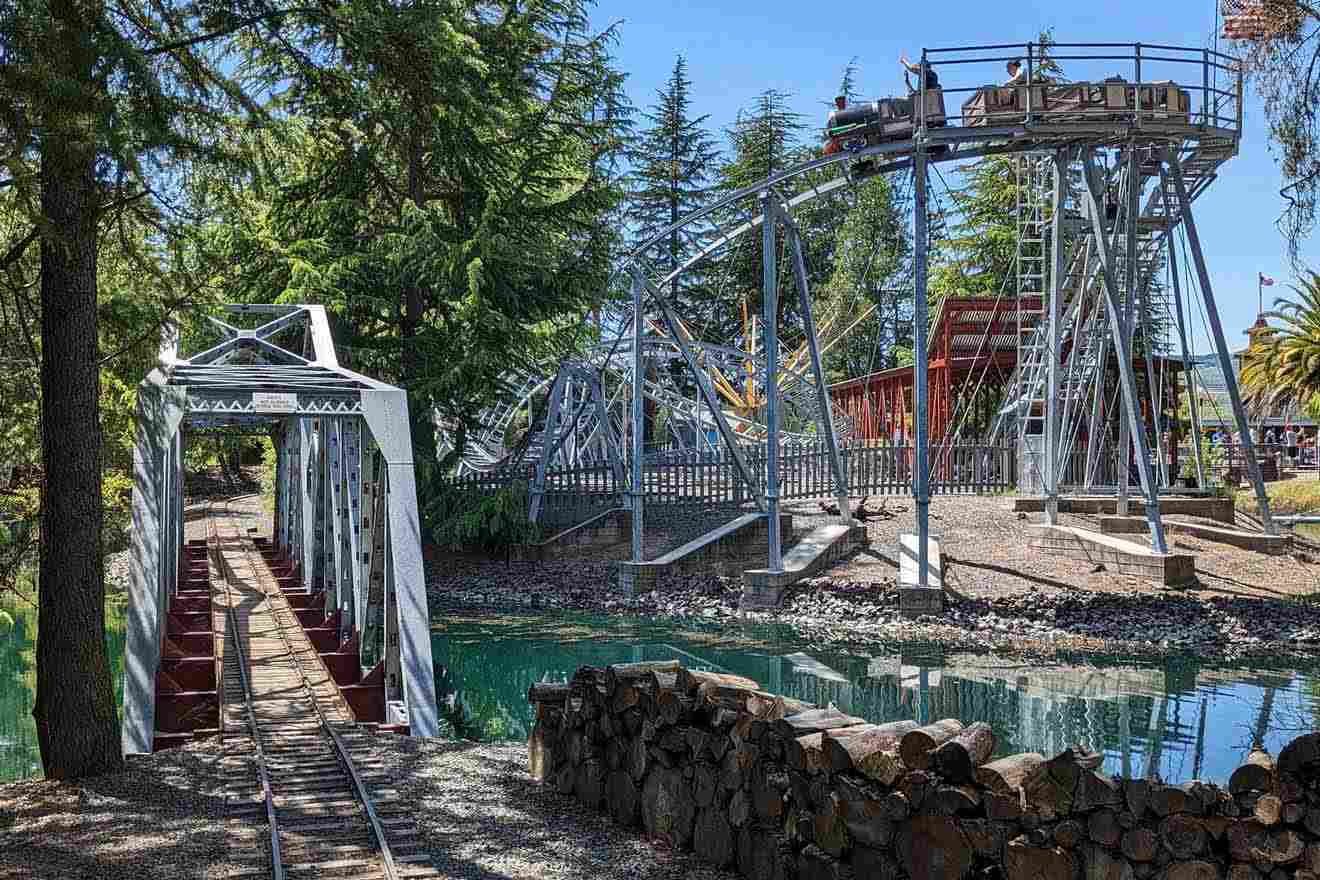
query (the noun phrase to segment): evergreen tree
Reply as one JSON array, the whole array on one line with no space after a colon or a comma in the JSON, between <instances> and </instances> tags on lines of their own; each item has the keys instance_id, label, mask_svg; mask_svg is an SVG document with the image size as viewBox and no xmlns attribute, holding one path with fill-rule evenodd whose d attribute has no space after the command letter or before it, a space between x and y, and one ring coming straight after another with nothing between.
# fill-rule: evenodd
<instances>
[{"instance_id":1,"label":"evergreen tree","mask_svg":"<svg viewBox=\"0 0 1320 880\"><path fill-rule=\"evenodd\" d=\"M959 219L943 242L929 281L932 302L950 295L981 296L1014 295L1018 233L1017 212L1019 189L1014 157L990 157L958 169L965 184L950 193L952 206Z\"/></svg>"},{"instance_id":2,"label":"evergreen tree","mask_svg":"<svg viewBox=\"0 0 1320 880\"><path fill-rule=\"evenodd\" d=\"M310 286L332 307L361 368L401 383L409 392L415 458L422 468L434 460L433 406L450 419L464 424L500 389L500 377L512 367L538 368L603 294L618 240L608 221L623 192L608 159L621 148L629 116L610 53L614 33L589 31L586 0L537 0L493 8L486 2L352 0L292 46L262 45L252 63L272 89L281 88L291 120L281 133L278 160L258 183L269 203L230 200L230 215L215 231L217 246L232 256L251 297L268 297L272 288L295 300Z\"/></svg>"},{"instance_id":3,"label":"evergreen tree","mask_svg":"<svg viewBox=\"0 0 1320 880\"><path fill-rule=\"evenodd\" d=\"M858 185L854 202L837 231L832 275L817 301L818 323L826 340L834 338L852 324L866 307L874 307L871 314L830 350L827 364L834 379L863 375L878 368L896 365L897 349L911 338L910 282L905 273L911 248L907 218L896 198L890 178L877 177Z\"/></svg>"},{"instance_id":4,"label":"evergreen tree","mask_svg":"<svg viewBox=\"0 0 1320 880\"><path fill-rule=\"evenodd\" d=\"M633 170L630 176L631 193L626 217L637 241L648 240L710 202L718 152L714 140L705 127L708 116L692 117L690 107L690 86L684 56L678 55L665 87L657 91L657 102L645 117L650 123L628 152ZM694 317L702 307L699 292L685 298L679 288L691 288L700 284L699 273L673 279L669 292L681 316ZM679 231L673 230L663 245L666 260L662 267L671 273L690 256ZM700 228L687 231L689 235L701 232Z\"/></svg>"},{"instance_id":5,"label":"evergreen tree","mask_svg":"<svg viewBox=\"0 0 1320 880\"><path fill-rule=\"evenodd\" d=\"M35 244L40 256L35 280L40 296L40 402L42 462L36 721L45 774L51 778L73 778L112 771L120 765L120 732L104 639L101 366L98 296L100 235L126 213L151 227L156 247L177 240L181 189L194 160L218 165L236 158L226 150L228 127L260 114L233 74L232 42L251 28L278 26L287 13L258 0L214 0L198 3L163 0L13 0L0 8L0 76L7 98L0 110L0 135L6 143L6 169L31 233L19 235L5 260L16 265ZM122 246L125 259L137 258L138 271L153 272L153 257ZM154 331L163 316L157 314L145 326Z\"/></svg>"},{"instance_id":6,"label":"evergreen tree","mask_svg":"<svg viewBox=\"0 0 1320 880\"><path fill-rule=\"evenodd\" d=\"M788 94L772 89L762 93L751 110L742 110L727 134L734 154L721 170L720 188L726 192L732 192L759 182L796 164L807 156L800 142L804 126L801 115L788 109ZM715 272L728 283L721 283L723 309L712 316L711 325L718 338L731 339L742 337L742 304L746 306L748 316L761 316L763 299L762 235L754 231L742 236L722 259ZM786 315L797 311L793 298L784 293L792 290L791 278L786 280L787 265L783 264L780 273L779 315L782 324ZM746 218L742 213L722 218L727 224ZM745 212L750 206L745 203L739 206Z\"/></svg>"}]
</instances>

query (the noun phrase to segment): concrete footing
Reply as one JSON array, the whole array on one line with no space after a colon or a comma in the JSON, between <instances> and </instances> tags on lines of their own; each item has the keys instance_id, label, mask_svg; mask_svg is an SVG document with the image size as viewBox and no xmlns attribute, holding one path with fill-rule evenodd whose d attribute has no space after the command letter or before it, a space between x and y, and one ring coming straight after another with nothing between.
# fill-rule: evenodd
<instances>
[{"instance_id":1,"label":"concrete footing","mask_svg":"<svg viewBox=\"0 0 1320 880\"><path fill-rule=\"evenodd\" d=\"M870 545L866 527L860 524L848 525L838 523L817 527L805 536L783 556L782 571L772 572L764 568L750 569L743 572L744 585L740 601L740 610L757 610L778 607L785 589L792 584L815 575L855 549Z\"/></svg>"},{"instance_id":2,"label":"concrete footing","mask_svg":"<svg viewBox=\"0 0 1320 880\"><path fill-rule=\"evenodd\" d=\"M944 563L939 535L927 535L927 586L919 586L919 535L915 533L902 533L900 539L899 611L906 616L915 617L928 614L937 615L944 611L943 577Z\"/></svg>"},{"instance_id":3,"label":"concrete footing","mask_svg":"<svg viewBox=\"0 0 1320 880\"><path fill-rule=\"evenodd\" d=\"M1029 524L1027 528L1031 537L1030 546L1102 564L1113 572L1149 579L1166 586L1184 585L1195 578L1194 558L1191 554L1181 553L1158 554L1147 546L1106 534L1076 527Z\"/></svg>"},{"instance_id":4,"label":"concrete footing","mask_svg":"<svg viewBox=\"0 0 1320 880\"><path fill-rule=\"evenodd\" d=\"M1163 523L1166 533L1185 534L1205 540L1225 544L1268 555L1281 555L1291 551L1292 537L1283 535L1272 536L1261 533L1222 528L1198 523L1191 523L1164 519ZM1099 520L1100 532L1107 534L1123 534L1146 533L1148 526L1144 517L1101 516Z\"/></svg>"},{"instance_id":5,"label":"concrete footing","mask_svg":"<svg viewBox=\"0 0 1320 880\"><path fill-rule=\"evenodd\" d=\"M1196 516L1230 524L1235 523L1233 498L1184 496L1160 496L1160 509L1162 514ZM1117 498L1113 496L1069 496L1059 498L1059 510L1063 513L1088 514L1117 514ZM1037 496L1020 496L1009 500L1009 509L1018 512L1043 512L1045 508L1045 498ZM1140 496L1132 496L1129 501L1131 510L1142 510L1143 500Z\"/></svg>"},{"instance_id":6,"label":"concrete footing","mask_svg":"<svg viewBox=\"0 0 1320 880\"><path fill-rule=\"evenodd\" d=\"M666 576L693 573L713 573L731 577L740 575L747 566L765 558L768 550L768 517L762 513L751 513L739 517L655 559L638 563L627 561L618 563L620 589L627 595L636 595L651 590L659 579ZM792 515L780 514L781 549L794 540Z\"/></svg>"},{"instance_id":7,"label":"concrete footing","mask_svg":"<svg viewBox=\"0 0 1320 880\"><path fill-rule=\"evenodd\" d=\"M523 545L514 548L514 557L521 561L550 561L579 555L586 549L594 552L618 548L626 551L631 538L631 510L620 508L602 513L582 523L562 531L540 543Z\"/></svg>"}]
</instances>

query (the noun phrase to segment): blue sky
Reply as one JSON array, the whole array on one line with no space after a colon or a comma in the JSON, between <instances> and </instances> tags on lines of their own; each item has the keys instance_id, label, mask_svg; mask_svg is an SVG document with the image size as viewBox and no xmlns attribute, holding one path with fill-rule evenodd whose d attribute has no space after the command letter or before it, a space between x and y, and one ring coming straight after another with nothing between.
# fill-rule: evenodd
<instances>
[{"instance_id":1,"label":"blue sky","mask_svg":"<svg viewBox=\"0 0 1320 880\"><path fill-rule=\"evenodd\" d=\"M1160 4L1122 0L1102 4L1014 2L889 3L848 0L811 4L781 0L659 0L599 0L593 19L598 26L618 21L620 40L616 49L621 68L630 74L627 90L639 108L647 108L668 76L677 52L687 56L696 114L709 114L712 128L723 129L767 87L792 93L794 106L814 128L823 123L824 105L835 93L843 67L856 57L862 93L877 97L901 91L900 52L918 58L922 48L1024 42L1050 26L1060 42L1143 42L1195 47L1204 45L1214 30L1214 0L1173 0ZM1255 320L1258 270L1277 279L1276 293L1293 280L1275 222L1281 206L1278 169L1268 149L1260 100L1248 95L1241 154L1221 168L1221 177L1195 204L1198 226L1230 346L1245 344L1242 332ZM1196 348L1207 351L1203 334Z\"/></svg>"}]
</instances>

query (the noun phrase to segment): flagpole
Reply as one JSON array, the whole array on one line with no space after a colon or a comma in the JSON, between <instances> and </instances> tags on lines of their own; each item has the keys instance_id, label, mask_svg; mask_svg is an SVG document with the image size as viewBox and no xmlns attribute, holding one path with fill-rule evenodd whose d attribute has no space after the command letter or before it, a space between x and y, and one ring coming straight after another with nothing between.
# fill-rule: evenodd
<instances>
[{"instance_id":1,"label":"flagpole","mask_svg":"<svg viewBox=\"0 0 1320 880\"><path fill-rule=\"evenodd\" d=\"M1263 313L1263 275L1258 270L1258 316Z\"/></svg>"}]
</instances>

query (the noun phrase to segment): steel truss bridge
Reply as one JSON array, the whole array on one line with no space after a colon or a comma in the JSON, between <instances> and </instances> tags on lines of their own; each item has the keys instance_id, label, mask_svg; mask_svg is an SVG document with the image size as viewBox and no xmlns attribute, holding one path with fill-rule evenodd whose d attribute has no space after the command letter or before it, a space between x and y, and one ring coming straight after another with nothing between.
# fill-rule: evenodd
<instances>
[{"instance_id":1,"label":"steel truss bridge","mask_svg":"<svg viewBox=\"0 0 1320 880\"><path fill-rule=\"evenodd\" d=\"M626 258L620 272L632 288L631 302L605 315L603 341L572 362L506 377L513 392L483 414L461 465L463 471L523 469L534 460L532 517L547 469L595 461L628 476L635 562L641 561L642 497L640 490L648 405L667 408L669 430L732 459L771 527L769 568L778 571L778 449L806 433L828 445L842 517L848 519L848 480L837 447L851 425L831 407L820 358L840 326L854 327L859 313L828 315L829 332L817 326L802 231L817 209L882 173L910 181L913 249L910 269L916 364L912 413L913 487L919 532L928 534L931 446L928 428L928 279L932 167L1006 155L1014 157L1019 176L1017 279L1004 293L1015 311L1015 364L993 437L1023 441L1031 434L1050 525L1056 522L1062 474L1076 449L1085 450L1091 488L1103 448L1133 462L1154 550L1167 552L1161 517L1158 416L1142 417L1140 382L1155 402L1154 371L1137 368L1168 343L1168 328L1177 327L1177 349L1186 360L1193 312L1201 314L1228 382L1233 414L1268 531L1275 533L1191 207L1238 149L1242 126L1242 73L1232 57L1208 49L1146 44L1023 44L926 49L921 56L946 85L912 94L910 125L863 147L817 158L738 191L660 231ZM698 272L720 277L760 236L761 247L760 327L753 340L707 339L673 293ZM529 413L544 396L544 413L516 449L506 443L516 414ZM759 491L741 450L763 445L766 491ZM1013 58L1023 58L1026 76L1017 86L988 86ZM939 402L948 425L961 424L963 402L955 392ZM1128 467L1116 469L1121 512L1129 507ZM795 288L795 308L780 309L781 286ZM920 539L918 572L925 583L927 542Z\"/></svg>"},{"instance_id":2,"label":"steel truss bridge","mask_svg":"<svg viewBox=\"0 0 1320 880\"><path fill-rule=\"evenodd\" d=\"M178 670L192 660L215 667L209 608L193 608L179 596L181 584L197 578L185 549L184 458L190 437L200 433L264 433L273 439L277 455L273 545L286 573L282 586L307 593L313 603L300 613L314 619L321 651L330 653L349 682L381 690L362 702L382 717L357 719L408 727L413 735L436 736L438 723L406 392L340 367L323 306L229 305L222 319L208 315L196 326L166 329L157 368L138 387L134 465L132 558L124 695L123 736L125 753L148 752L181 731L163 730L157 706L200 694L180 693ZM179 352L184 344L199 351L187 357Z\"/></svg>"}]
</instances>

